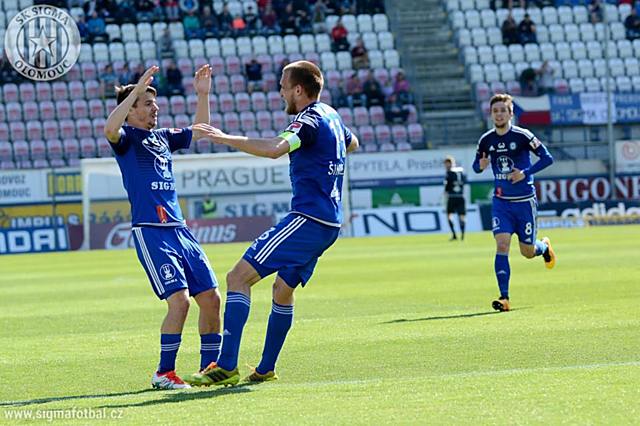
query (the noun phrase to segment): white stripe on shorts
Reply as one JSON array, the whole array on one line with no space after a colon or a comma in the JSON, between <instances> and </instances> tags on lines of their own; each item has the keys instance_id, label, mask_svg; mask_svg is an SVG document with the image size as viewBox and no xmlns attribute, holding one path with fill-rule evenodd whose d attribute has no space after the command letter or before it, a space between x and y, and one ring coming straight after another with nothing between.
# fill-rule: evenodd
<instances>
[{"instance_id":1,"label":"white stripe on shorts","mask_svg":"<svg viewBox=\"0 0 640 426\"><path fill-rule=\"evenodd\" d=\"M263 263L274 250L287 238L307 221L307 219L299 216L277 233L259 252L254 259L259 263Z\"/></svg>"},{"instance_id":2,"label":"white stripe on shorts","mask_svg":"<svg viewBox=\"0 0 640 426\"><path fill-rule=\"evenodd\" d=\"M164 295L165 290L158 276L149 252L143 237L142 229L138 227L134 227L133 230L137 237L145 263L152 279L151 280L159 295Z\"/></svg>"}]
</instances>

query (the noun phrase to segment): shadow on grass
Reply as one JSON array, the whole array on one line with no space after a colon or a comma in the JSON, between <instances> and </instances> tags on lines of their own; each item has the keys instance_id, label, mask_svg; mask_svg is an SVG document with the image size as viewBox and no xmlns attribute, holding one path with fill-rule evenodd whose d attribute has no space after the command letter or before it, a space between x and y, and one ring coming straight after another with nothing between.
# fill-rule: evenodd
<instances>
[{"instance_id":1,"label":"shadow on grass","mask_svg":"<svg viewBox=\"0 0 640 426\"><path fill-rule=\"evenodd\" d=\"M92 399L116 397L137 395L149 392L154 392L154 389L149 388L135 391L115 393L95 394L54 397L46 397L29 400L13 401L1 401L0 406L25 406L30 405L73 400Z\"/></svg>"},{"instance_id":2,"label":"shadow on grass","mask_svg":"<svg viewBox=\"0 0 640 426\"><path fill-rule=\"evenodd\" d=\"M165 398L153 399L136 403L129 403L97 406L96 409L110 409L123 408L144 407L156 405L160 404L175 403L194 400L214 398L218 396L251 392L250 387L256 385L252 383L245 383L237 385L221 388L211 388L204 391L195 392L191 391L156 391Z\"/></svg>"},{"instance_id":3,"label":"shadow on grass","mask_svg":"<svg viewBox=\"0 0 640 426\"><path fill-rule=\"evenodd\" d=\"M397 319L380 323L381 324L391 324L409 322L427 321L440 320L453 319L468 318L498 314L503 313L498 311L488 311L486 312L482 312L463 314L454 315L438 316L427 317L423 318L407 319L405 318ZM511 312L518 310L530 309L530 307L522 307L520 308L511 309L510 313Z\"/></svg>"}]
</instances>

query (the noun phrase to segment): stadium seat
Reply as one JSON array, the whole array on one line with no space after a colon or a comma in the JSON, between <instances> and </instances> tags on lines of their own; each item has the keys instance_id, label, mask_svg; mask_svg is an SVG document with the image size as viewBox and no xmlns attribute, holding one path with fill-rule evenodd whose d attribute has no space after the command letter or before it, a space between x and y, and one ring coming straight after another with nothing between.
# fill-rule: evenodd
<instances>
[{"instance_id":1,"label":"stadium seat","mask_svg":"<svg viewBox=\"0 0 640 426\"><path fill-rule=\"evenodd\" d=\"M493 63L489 64L484 65L484 77L486 82L492 82L499 81L500 79L499 70L497 65Z\"/></svg>"},{"instance_id":2,"label":"stadium seat","mask_svg":"<svg viewBox=\"0 0 640 426\"><path fill-rule=\"evenodd\" d=\"M62 143L62 149L64 153L63 156L68 159L72 159L79 158L80 154L80 147L79 143L77 139L65 139ZM55 145L60 141L56 139L57 140L49 141ZM58 147L52 147L51 150L57 151Z\"/></svg>"},{"instance_id":3,"label":"stadium seat","mask_svg":"<svg viewBox=\"0 0 640 426\"><path fill-rule=\"evenodd\" d=\"M522 45L517 44L513 44L508 46L510 61L513 63L521 62L524 61L524 50L522 46Z\"/></svg>"},{"instance_id":4,"label":"stadium seat","mask_svg":"<svg viewBox=\"0 0 640 426\"><path fill-rule=\"evenodd\" d=\"M267 108L267 99L265 93L261 92L253 92L251 95L251 109L255 112L268 109Z\"/></svg>"},{"instance_id":5,"label":"stadium seat","mask_svg":"<svg viewBox=\"0 0 640 426\"><path fill-rule=\"evenodd\" d=\"M59 121L60 135L61 138L65 139L76 138L76 128L75 124L72 120L67 119Z\"/></svg>"},{"instance_id":6,"label":"stadium seat","mask_svg":"<svg viewBox=\"0 0 640 426\"><path fill-rule=\"evenodd\" d=\"M578 61L577 65L579 73L579 77L584 78L594 77L594 72L593 65L591 61L591 60L586 59L582 59Z\"/></svg>"},{"instance_id":7,"label":"stadium seat","mask_svg":"<svg viewBox=\"0 0 640 426\"><path fill-rule=\"evenodd\" d=\"M158 123L157 127L160 128L175 128L173 118L171 115L159 115L158 118Z\"/></svg>"},{"instance_id":8,"label":"stadium seat","mask_svg":"<svg viewBox=\"0 0 640 426\"><path fill-rule=\"evenodd\" d=\"M272 127L271 113L267 111L261 110L256 113L257 129L261 131L270 130L273 126Z\"/></svg>"},{"instance_id":9,"label":"stadium seat","mask_svg":"<svg viewBox=\"0 0 640 426\"><path fill-rule=\"evenodd\" d=\"M94 118L92 121L92 128L93 136L96 138L104 138L104 129L106 121L105 118Z\"/></svg>"},{"instance_id":10,"label":"stadium seat","mask_svg":"<svg viewBox=\"0 0 640 426\"><path fill-rule=\"evenodd\" d=\"M289 123L290 121L289 117L284 111L280 110L281 111L274 111L272 114L273 123L274 125L274 129L278 132L284 130Z\"/></svg>"},{"instance_id":11,"label":"stadium seat","mask_svg":"<svg viewBox=\"0 0 640 426\"><path fill-rule=\"evenodd\" d=\"M37 103L33 102L24 102L22 105L23 117L24 115L25 119L32 120L38 120L39 116L39 108Z\"/></svg>"},{"instance_id":12,"label":"stadium seat","mask_svg":"<svg viewBox=\"0 0 640 426\"><path fill-rule=\"evenodd\" d=\"M10 139L10 135L8 123L0 122L0 141L6 141Z\"/></svg>"},{"instance_id":13,"label":"stadium seat","mask_svg":"<svg viewBox=\"0 0 640 426\"><path fill-rule=\"evenodd\" d=\"M626 76L617 76L616 78L616 82L617 90L621 92L631 92L633 91L633 87L632 82L630 78Z\"/></svg>"},{"instance_id":14,"label":"stadium seat","mask_svg":"<svg viewBox=\"0 0 640 426\"><path fill-rule=\"evenodd\" d=\"M23 140L18 140L14 139L13 146L14 160L18 162L29 161L29 146L27 142Z\"/></svg>"},{"instance_id":15,"label":"stadium seat","mask_svg":"<svg viewBox=\"0 0 640 426\"><path fill-rule=\"evenodd\" d=\"M474 46L483 46L488 44L486 33L484 29L482 28L473 28L471 31L471 37Z\"/></svg>"},{"instance_id":16,"label":"stadium seat","mask_svg":"<svg viewBox=\"0 0 640 426\"><path fill-rule=\"evenodd\" d=\"M272 35L268 37L267 42L269 50L270 55L279 54L283 54L284 52L283 39L281 36L277 35Z\"/></svg>"},{"instance_id":17,"label":"stadium seat","mask_svg":"<svg viewBox=\"0 0 640 426\"><path fill-rule=\"evenodd\" d=\"M279 111L283 109L283 102L279 93L277 92L271 91L267 93L268 110L275 111Z\"/></svg>"},{"instance_id":18,"label":"stadium seat","mask_svg":"<svg viewBox=\"0 0 640 426\"><path fill-rule=\"evenodd\" d=\"M371 106L369 110L370 123L373 125L383 124L385 123L385 119L384 110L381 106Z\"/></svg>"},{"instance_id":19,"label":"stadium seat","mask_svg":"<svg viewBox=\"0 0 640 426\"><path fill-rule=\"evenodd\" d=\"M246 80L244 76L239 74L233 74L230 79L231 91L232 93L236 93L245 92L246 90Z\"/></svg>"},{"instance_id":20,"label":"stadium seat","mask_svg":"<svg viewBox=\"0 0 640 426\"><path fill-rule=\"evenodd\" d=\"M502 25L502 20L501 22L497 22L496 20L496 16L494 11L490 9L485 9L480 11L481 25L482 27L486 28L495 27L499 25Z\"/></svg>"},{"instance_id":21,"label":"stadium seat","mask_svg":"<svg viewBox=\"0 0 640 426\"><path fill-rule=\"evenodd\" d=\"M30 156L31 160L41 160L47 158L46 147L45 142L40 139L33 139L29 142Z\"/></svg>"},{"instance_id":22,"label":"stadium seat","mask_svg":"<svg viewBox=\"0 0 640 426\"><path fill-rule=\"evenodd\" d=\"M396 124L391 127L391 131L392 141L396 144L400 143L401 142L407 142L408 140L408 135L406 125Z\"/></svg>"},{"instance_id":23,"label":"stadium seat","mask_svg":"<svg viewBox=\"0 0 640 426\"><path fill-rule=\"evenodd\" d=\"M236 111L240 112L251 111L251 101L248 93L244 92L239 92L234 95L235 101L235 107Z\"/></svg>"},{"instance_id":24,"label":"stadium seat","mask_svg":"<svg viewBox=\"0 0 640 426\"><path fill-rule=\"evenodd\" d=\"M103 158L108 157L112 157L113 153L111 148L111 144L103 137L95 139L95 141L97 146L97 150L98 156L102 157Z\"/></svg>"},{"instance_id":25,"label":"stadium seat","mask_svg":"<svg viewBox=\"0 0 640 426\"><path fill-rule=\"evenodd\" d=\"M22 108L18 102L11 102L7 103L5 108L7 121L11 122L22 121Z\"/></svg>"},{"instance_id":26,"label":"stadium seat","mask_svg":"<svg viewBox=\"0 0 640 426\"><path fill-rule=\"evenodd\" d=\"M85 98L85 93L83 84L79 81L72 81L68 83L69 93L69 98L72 100L84 100Z\"/></svg>"},{"instance_id":27,"label":"stadium seat","mask_svg":"<svg viewBox=\"0 0 640 426\"><path fill-rule=\"evenodd\" d=\"M76 128L76 133L77 137L81 138L88 137L92 137L93 133L92 124L90 120L85 118L76 120L75 124ZM67 138L67 135L63 134L63 138Z\"/></svg>"},{"instance_id":28,"label":"stadium seat","mask_svg":"<svg viewBox=\"0 0 640 426\"><path fill-rule=\"evenodd\" d=\"M320 33L322 34L316 34L315 37L315 42L317 50L317 52L321 53L326 52L330 52L331 50L331 41L328 34L324 33Z\"/></svg>"},{"instance_id":29,"label":"stadium seat","mask_svg":"<svg viewBox=\"0 0 640 426\"><path fill-rule=\"evenodd\" d=\"M596 41L596 36L595 32L594 27L591 23L585 23L587 22L583 23L579 23L579 30L582 42Z\"/></svg>"},{"instance_id":30,"label":"stadium seat","mask_svg":"<svg viewBox=\"0 0 640 426\"><path fill-rule=\"evenodd\" d=\"M512 63L505 62L499 64L500 77L502 81L516 80L519 76L516 76L515 68Z\"/></svg>"},{"instance_id":31,"label":"stadium seat","mask_svg":"<svg viewBox=\"0 0 640 426\"><path fill-rule=\"evenodd\" d=\"M580 34L578 28L578 26L574 24L563 24L565 35L564 33L565 41L570 42L580 41L581 39Z\"/></svg>"},{"instance_id":32,"label":"stadium seat","mask_svg":"<svg viewBox=\"0 0 640 426\"><path fill-rule=\"evenodd\" d=\"M247 111L242 111L239 117L240 127L242 131L251 131L256 130L256 118L253 112Z\"/></svg>"},{"instance_id":33,"label":"stadium seat","mask_svg":"<svg viewBox=\"0 0 640 426\"><path fill-rule=\"evenodd\" d=\"M6 112L4 104L0 103L0 122L3 122L7 121L6 118Z\"/></svg>"},{"instance_id":34,"label":"stadium seat","mask_svg":"<svg viewBox=\"0 0 640 426\"><path fill-rule=\"evenodd\" d=\"M548 26L553 24L557 24L558 22L558 13L556 8L555 7L545 6L542 10L542 14L543 20L541 24L543 23ZM516 22L520 22L518 21L516 20Z\"/></svg>"},{"instance_id":35,"label":"stadium seat","mask_svg":"<svg viewBox=\"0 0 640 426\"><path fill-rule=\"evenodd\" d=\"M347 126L352 126L354 123L353 119L353 115L351 109L347 107L341 107L336 110L342 119L343 123Z\"/></svg>"},{"instance_id":36,"label":"stadium seat","mask_svg":"<svg viewBox=\"0 0 640 426\"><path fill-rule=\"evenodd\" d=\"M603 59L595 59L597 60L593 60L593 65L596 77L604 77L606 73L606 61Z\"/></svg>"},{"instance_id":37,"label":"stadium seat","mask_svg":"<svg viewBox=\"0 0 640 426\"><path fill-rule=\"evenodd\" d=\"M560 78L554 80L554 88L556 93L559 94L568 94L569 92L569 84L567 80Z\"/></svg>"},{"instance_id":38,"label":"stadium seat","mask_svg":"<svg viewBox=\"0 0 640 426\"><path fill-rule=\"evenodd\" d=\"M509 62L509 52L507 46L501 45L497 45L493 46L493 56L496 63L500 64L504 63ZM480 47L479 50L480 52Z\"/></svg>"},{"instance_id":39,"label":"stadium seat","mask_svg":"<svg viewBox=\"0 0 640 426\"><path fill-rule=\"evenodd\" d=\"M89 111L87 103L84 99L77 99L72 102L72 110L74 119L87 118L89 115Z\"/></svg>"},{"instance_id":40,"label":"stadium seat","mask_svg":"<svg viewBox=\"0 0 640 426\"><path fill-rule=\"evenodd\" d=\"M549 32L550 40L552 43L556 43L565 41L565 38L564 31L563 27L557 24L553 24L548 26Z\"/></svg>"},{"instance_id":41,"label":"stadium seat","mask_svg":"<svg viewBox=\"0 0 640 426\"><path fill-rule=\"evenodd\" d=\"M585 44L582 42L577 41L573 41L570 45L571 50L573 59L577 61L579 60L586 59L587 57L587 50Z\"/></svg>"},{"instance_id":42,"label":"stadium seat","mask_svg":"<svg viewBox=\"0 0 640 426\"><path fill-rule=\"evenodd\" d=\"M477 10L476 10L470 9L472 10L467 10L464 12L465 18L465 27L471 29L481 27L480 14Z\"/></svg>"},{"instance_id":43,"label":"stadium seat","mask_svg":"<svg viewBox=\"0 0 640 426\"><path fill-rule=\"evenodd\" d=\"M352 68L352 60L351 55L349 52L341 51L336 53L336 58L337 66L338 70L351 70Z\"/></svg>"},{"instance_id":44,"label":"stadium seat","mask_svg":"<svg viewBox=\"0 0 640 426\"><path fill-rule=\"evenodd\" d=\"M625 40L618 40L617 42L617 46L618 56L623 59L628 58L630 58L634 56L632 43L628 40L624 39Z\"/></svg>"},{"instance_id":45,"label":"stadium seat","mask_svg":"<svg viewBox=\"0 0 640 426\"><path fill-rule=\"evenodd\" d=\"M573 22L577 24L587 23L589 21L587 8L585 6L581 5L574 5L573 8L572 12L573 16Z\"/></svg>"},{"instance_id":46,"label":"stadium seat","mask_svg":"<svg viewBox=\"0 0 640 426\"><path fill-rule=\"evenodd\" d=\"M35 86L30 83L21 83L19 86L20 100L23 102L32 102L36 100L36 95Z\"/></svg>"},{"instance_id":47,"label":"stadium seat","mask_svg":"<svg viewBox=\"0 0 640 426\"><path fill-rule=\"evenodd\" d=\"M378 32L388 31L389 29L387 16L384 14L377 14L373 15L373 23L374 31L380 33Z\"/></svg>"},{"instance_id":48,"label":"stadium seat","mask_svg":"<svg viewBox=\"0 0 640 426\"><path fill-rule=\"evenodd\" d=\"M225 93L229 93L230 91L230 84L227 76L225 75L216 75L214 78L214 91L219 95Z\"/></svg>"},{"instance_id":49,"label":"stadium seat","mask_svg":"<svg viewBox=\"0 0 640 426\"><path fill-rule=\"evenodd\" d=\"M391 152L396 151L396 149L395 145L389 142L386 142L379 144L379 152Z\"/></svg>"},{"instance_id":50,"label":"stadium seat","mask_svg":"<svg viewBox=\"0 0 640 426\"><path fill-rule=\"evenodd\" d=\"M457 31L457 36L458 44L460 47L469 46L473 44L471 38L471 34L469 30L465 28L462 28Z\"/></svg>"},{"instance_id":51,"label":"stadium seat","mask_svg":"<svg viewBox=\"0 0 640 426\"><path fill-rule=\"evenodd\" d=\"M625 68L623 60L619 58L611 58L609 62L610 74L613 77L617 77L624 76L625 74Z\"/></svg>"},{"instance_id":52,"label":"stadium seat","mask_svg":"<svg viewBox=\"0 0 640 426\"><path fill-rule=\"evenodd\" d=\"M490 46L478 46L477 49L478 59L478 63L483 64L487 64L494 63L493 50ZM494 61L497 62L499 61Z\"/></svg>"},{"instance_id":53,"label":"stadium seat","mask_svg":"<svg viewBox=\"0 0 640 426\"><path fill-rule=\"evenodd\" d=\"M585 86L583 80L580 78L570 78L569 81L569 86L571 93L581 93L585 91Z\"/></svg>"},{"instance_id":54,"label":"stadium seat","mask_svg":"<svg viewBox=\"0 0 640 426\"><path fill-rule=\"evenodd\" d=\"M102 101L98 99L91 99L89 102L89 117L92 118L102 118L106 116L104 106Z\"/></svg>"},{"instance_id":55,"label":"stadium seat","mask_svg":"<svg viewBox=\"0 0 640 426\"><path fill-rule=\"evenodd\" d=\"M324 72L335 70L337 69L337 67L335 55L333 52L323 52L320 57L321 61L321 68L322 68ZM370 62L371 60L371 53L373 52L370 52Z\"/></svg>"},{"instance_id":56,"label":"stadium seat","mask_svg":"<svg viewBox=\"0 0 640 426\"><path fill-rule=\"evenodd\" d=\"M13 155L12 146L8 141L4 140L0 140L0 162L4 162L13 161Z\"/></svg>"},{"instance_id":57,"label":"stadium seat","mask_svg":"<svg viewBox=\"0 0 640 426\"><path fill-rule=\"evenodd\" d=\"M53 98L53 99L57 101L60 100L64 100L68 99L68 95L67 84L63 82L55 82L52 84ZM10 100L6 98L6 94L5 96L5 101L10 101ZM4 85L5 90L8 85Z\"/></svg>"},{"instance_id":58,"label":"stadium seat","mask_svg":"<svg viewBox=\"0 0 640 426\"><path fill-rule=\"evenodd\" d=\"M467 66L472 64L476 64L480 61L479 60L476 47L471 46L466 46L463 50L463 61Z\"/></svg>"},{"instance_id":59,"label":"stadium seat","mask_svg":"<svg viewBox=\"0 0 640 426\"><path fill-rule=\"evenodd\" d=\"M237 113L233 112L225 112L223 115L223 124L224 122L223 130L226 132L231 132L231 133L240 131L240 119Z\"/></svg>"},{"instance_id":60,"label":"stadium seat","mask_svg":"<svg viewBox=\"0 0 640 426\"><path fill-rule=\"evenodd\" d=\"M36 98L38 102L48 101L52 101L52 91L50 83L46 82L37 82L36 85Z\"/></svg>"},{"instance_id":61,"label":"stadium seat","mask_svg":"<svg viewBox=\"0 0 640 426\"><path fill-rule=\"evenodd\" d=\"M392 142L391 141L391 131L388 125L384 124L382 125L378 125L374 127L374 129L376 136L376 140L379 145Z\"/></svg>"},{"instance_id":62,"label":"stadium seat","mask_svg":"<svg viewBox=\"0 0 640 426\"><path fill-rule=\"evenodd\" d=\"M227 93L222 93L218 95L219 107L220 112L224 112L223 113L235 111L234 99L232 94Z\"/></svg>"},{"instance_id":63,"label":"stadium seat","mask_svg":"<svg viewBox=\"0 0 640 426\"><path fill-rule=\"evenodd\" d=\"M625 70L625 74L630 77L633 78L639 76L640 76L640 71L639 62L637 58L634 57L624 58Z\"/></svg>"},{"instance_id":64,"label":"stadium seat","mask_svg":"<svg viewBox=\"0 0 640 426\"><path fill-rule=\"evenodd\" d=\"M356 16L358 30L356 31L362 33L368 32L372 32L373 30L373 21L371 15L364 14L360 14Z\"/></svg>"},{"instance_id":65,"label":"stadium seat","mask_svg":"<svg viewBox=\"0 0 640 426\"><path fill-rule=\"evenodd\" d=\"M578 76L578 69L575 61L571 60L563 60L562 63L563 77L566 79L570 80L570 86L572 86L571 83L571 79L577 78ZM572 91L573 93L573 88Z\"/></svg>"}]
</instances>

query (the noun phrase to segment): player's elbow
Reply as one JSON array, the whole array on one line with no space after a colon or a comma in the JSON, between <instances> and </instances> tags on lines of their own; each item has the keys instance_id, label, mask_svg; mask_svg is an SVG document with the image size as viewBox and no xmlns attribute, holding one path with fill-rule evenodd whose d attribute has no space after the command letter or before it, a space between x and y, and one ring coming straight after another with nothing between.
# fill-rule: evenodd
<instances>
[{"instance_id":1,"label":"player's elbow","mask_svg":"<svg viewBox=\"0 0 640 426\"><path fill-rule=\"evenodd\" d=\"M103 133L107 140L114 143L118 141L120 137L120 134L119 129L115 129L108 127L105 126Z\"/></svg>"},{"instance_id":2,"label":"player's elbow","mask_svg":"<svg viewBox=\"0 0 640 426\"><path fill-rule=\"evenodd\" d=\"M360 146L359 141L356 137L353 137L349 146L347 150L349 153L354 152L359 149Z\"/></svg>"}]
</instances>

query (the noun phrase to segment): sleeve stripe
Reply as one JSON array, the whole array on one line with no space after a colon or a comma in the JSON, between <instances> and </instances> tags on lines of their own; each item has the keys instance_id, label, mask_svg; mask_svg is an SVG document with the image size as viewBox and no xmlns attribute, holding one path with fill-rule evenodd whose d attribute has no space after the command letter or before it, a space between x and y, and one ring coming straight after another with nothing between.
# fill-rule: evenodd
<instances>
[{"instance_id":1,"label":"sleeve stripe","mask_svg":"<svg viewBox=\"0 0 640 426\"><path fill-rule=\"evenodd\" d=\"M295 151L297 149L301 146L301 141L297 134L293 133L294 132L285 131L278 136L281 137L287 141L290 147L289 152Z\"/></svg>"}]
</instances>

